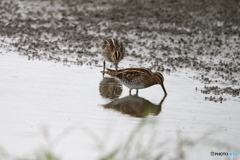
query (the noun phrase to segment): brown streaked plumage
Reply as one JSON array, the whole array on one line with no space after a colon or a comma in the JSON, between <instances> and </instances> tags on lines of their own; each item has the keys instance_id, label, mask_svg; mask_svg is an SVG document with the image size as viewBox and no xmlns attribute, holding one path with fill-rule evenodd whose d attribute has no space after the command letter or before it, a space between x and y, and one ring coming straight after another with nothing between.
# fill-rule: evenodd
<instances>
[{"instance_id":1,"label":"brown streaked plumage","mask_svg":"<svg viewBox=\"0 0 240 160\"><path fill-rule=\"evenodd\" d=\"M118 67L118 63L124 58L125 54L125 48L123 44L121 43L123 42L121 42L116 39L108 39L103 42L102 50L102 54L105 59L103 63L103 71L105 71L105 60L109 61L110 62L114 63L116 69L116 71Z\"/></svg>"},{"instance_id":2,"label":"brown streaked plumage","mask_svg":"<svg viewBox=\"0 0 240 160\"><path fill-rule=\"evenodd\" d=\"M101 71L101 73L105 73L111 75L109 76L115 77L121 81L126 87L130 88L129 94L130 93L131 95L131 90L133 89L137 89L137 93L138 93L138 89L141 89L149 87L156 84L160 84L166 96L167 94L163 82L164 82L164 78L162 74L158 72L151 72L149 69L145 68L125 68L127 69L115 70L107 69L107 71Z\"/></svg>"},{"instance_id":3,"label":"brown streaked plumage","mask_svg":"<svg viewBox=\"0 0 240 160\"><path fill-rule=\"evenodd\" d=\"M157 116L162 110L162 102L163 104L165 97L166 99L166 95L164 95L159 104L155 104L149 101L144 98L140 97L137 95L131 96L133 95L129 95L129 96L123 98L117 99L115 99L111 102L107 104L103 105L100 106L104 106L102 107L109 109L113 109L120 112L124 114L128 114L135 117L145 117L150 114Z\"/></svg>"}]
</instances>

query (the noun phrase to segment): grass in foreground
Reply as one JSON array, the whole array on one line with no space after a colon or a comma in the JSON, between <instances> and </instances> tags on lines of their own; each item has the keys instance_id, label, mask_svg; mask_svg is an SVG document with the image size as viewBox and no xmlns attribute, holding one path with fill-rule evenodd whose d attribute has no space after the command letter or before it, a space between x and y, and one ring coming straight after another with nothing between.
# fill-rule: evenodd
<instances>
[{"instance_id":1,"label":"grass in foreground","mask_svg":"<svg viewBox=\"0 0 240 160\"><path fill-rule=\"evenodd\" d=\"M93 139L98 150L102 154L98 160L158 160L162 159L175 160L181 160L188 159L188 155L192 150L194 148L198 146L199 147L209 146L219 151L223 149L227 151L237 151L237 149L230 146L225 143L214 141L208 138L211 133L197 139L192 139L188 137L184 137L180 131L178 132L175 140L171 139L172 140L167 139L164 141L159 141L158 138L159 134L153 133L149 136L145 136L145 132L148 127L156 127L157 123L151 119L146 118L141 120L141 121L122 141L109 151L104 151L105 148L107 148L105 141L100 138L96 137L93 132L90 134ZM64 138L67 133L72 130L67 129L55 138L51 140L49 135L47 131L43 129L42 133L46 145L43 147L41 147L29 156L21 157L16 157L12 154L7 153L7 152L4 148L0 146L0 159L7 160L61 160L60 155L57 155L54 151L56 144ZM226 159L229 157L220 157ZM170 148L168 144L172 144ZM233 159L238 157L232 157Z\"/></svg>"}]
</instances>

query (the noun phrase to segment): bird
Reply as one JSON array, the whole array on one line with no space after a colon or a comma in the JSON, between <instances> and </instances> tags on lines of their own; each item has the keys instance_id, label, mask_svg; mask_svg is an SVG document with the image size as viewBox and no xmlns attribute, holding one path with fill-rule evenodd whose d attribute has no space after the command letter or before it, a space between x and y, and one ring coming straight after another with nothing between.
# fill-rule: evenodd
<instances>
[{"instance_id":1,"label":"bird","mask_svg":"<svg viewBox=\"0 0 240 160\"><path fill-rule=\"evenodd\" d=\"M106 60L110 62L114 63L116 71L118 68L118 63L124 58L125 54L125 48L123 44L123 43L116 39L108 39L103 42L102 51L102 55L105 59L103 62L103 71L105 71L105 66L106 62L104 61Z\"/></svg>"},{"instance_id":2,"label":"bird","mask_svg":"<svg viewBox=\"0 0 240 160\"><path fill-rule=\"evenodd\" d=\"M149 87L156 84L160 84L166 96L167 94L167 93L163 83L164 82L164 78L162 74L158 72L153 72L150 70L146 68L128 68L124 69L118 70L107 69L107 71L101 71L101 73L105 73L117 79L124 85L130 89L129 92L130 95L132 89L137 89L136 93L138 94L138 89L141 89Z\"/></svg>"}]
</instances>

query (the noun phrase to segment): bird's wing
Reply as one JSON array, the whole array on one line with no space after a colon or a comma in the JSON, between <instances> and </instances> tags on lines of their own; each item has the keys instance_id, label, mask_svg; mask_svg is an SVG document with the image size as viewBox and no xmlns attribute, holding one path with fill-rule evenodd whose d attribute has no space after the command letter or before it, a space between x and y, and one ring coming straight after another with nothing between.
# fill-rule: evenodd
<instances>
[{"instance_id":1,"label":"bird's wing","mask_svg":"<svg viewBox=\"0 0 240 160\"><path fill-rule=\"evenodd\" d=\"M133 81L139 79L144 76L144 73L138 70L134 70L131 69L127 70L122 70L118 72L116 72L115 76L120 79L125 79L129 81Z\"/></svg>"}]
</instances>

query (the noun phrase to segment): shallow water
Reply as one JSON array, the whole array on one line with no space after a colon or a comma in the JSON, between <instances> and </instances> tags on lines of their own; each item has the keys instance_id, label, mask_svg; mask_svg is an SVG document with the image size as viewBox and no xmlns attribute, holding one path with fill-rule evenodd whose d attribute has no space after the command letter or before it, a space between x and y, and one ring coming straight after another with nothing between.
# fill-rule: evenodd
<instances>
[{"instance_id":1,"label":"shallow water","mask_svg":"<svg viewBox=\"0 0 240 160\"><path fill-rule=\"evenodd\" d=\"M76 66L68 66L50 61L28 61L26 57L13 54L0 55L0 123L0 145L8 151L16 156L28 156L37 149L39 145L43 143L42 134L49 135L49 139L53 139L63 131L67 133L60 137L60 141L54 148L57 154L61 156L64 160L93 159L97 159L101 155L123 141L133 129L137 125L142 121L141 116L153 118L158 123L155 125L149 124L147 129L141 131L146 137L150 137L155 133L157 136L156 141L160 141L164 142L168 138L168 144L172 148L175 146L174 141L179 130L183 136L191 138L202 137L210 132L210 138L230 145L239 148L240 140L240 119L239 100L238 96L222 103L216 103L204 100L204 95L195 91L196 87L201 88L202 84L189 78L191 73L187 74L176 73L175 75L168 75L164 74L165 80L165 87L169 95L165 98L160 84L146 89L140 90L138 96L129 94L129 90L110 77L106 76L104 78L100 72L102 67ZM209 160L211 151L219 151L215 147L207 146L210 148L203 150L201 156ZM97 148L97 139L103 140L106 150L100 152ZM198 151L190 154L190 159L199 155ZM135 90L131 90L134 95ZM230 151L240 152L235 150Z\"/></svg>"}]
</instances>

